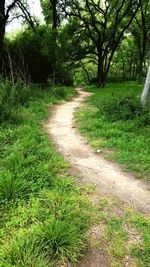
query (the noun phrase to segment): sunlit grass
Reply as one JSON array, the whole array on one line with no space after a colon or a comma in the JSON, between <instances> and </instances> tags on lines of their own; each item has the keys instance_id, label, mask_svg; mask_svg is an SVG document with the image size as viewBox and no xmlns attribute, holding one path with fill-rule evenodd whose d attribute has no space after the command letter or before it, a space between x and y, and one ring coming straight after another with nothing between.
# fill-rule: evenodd
<instances>
[{"instance_id":1,"label":"sunlit grass","mask_svg":"<svg viewBox=\"0 0 150 267\"><path fill-rule=\"evenodd\" d=\"M108 85L103 89L94 87L89 87L88 90L94 92L94 95L89 98L84 106L80 108L76 114L77 122L82 134L88 137L90 144L96 149L102 149L103 155L121 164L128 170L135 172L139 178L150 177L150 111L149 104L143 112L140 105L140 98L142 87L134 83L113 83ZM105 149L109 149L109 152Z\"/></svg>"},{"instance_id":2,"label":"sunlit grass","mask_svg":"<svg viewBox=\"0 0 150 267\"><path fill-rule=\"evenodd\" d=\"M1 154L0 171L0 215L1 219L0 224L0 266L5 267L39 267L58 266L66 262L77 262L78 258L86 244L86 233L90 224L90 213L91 205L87 199L81 195L82 193L75 183L74 179L68 173L68 169L69 165L64 160L55 150L44 130L42 125L44 120L49 116L49 107L62 100L66 100L76 94L74 88L54 88L52 89L28 88L30 94L26 100L26 105L21 105L19 98L16 98L16 94L11 95L11 88L8 82L2 89L7 86L8 94L3 94L9 106L10 97L14 99L11 109L7 109L7 105L3 102L5 106L5 112L1 118L0 139L1 144L0 149ZM18 90L18 87L13 90ZM10 112L13 112L13 117Z\"/></svg>"}]
</instances>

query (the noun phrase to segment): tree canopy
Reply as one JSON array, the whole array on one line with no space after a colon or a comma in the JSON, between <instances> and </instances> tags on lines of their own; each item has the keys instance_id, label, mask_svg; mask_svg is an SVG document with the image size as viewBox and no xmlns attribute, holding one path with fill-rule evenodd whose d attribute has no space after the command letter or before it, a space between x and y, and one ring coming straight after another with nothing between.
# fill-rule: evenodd
<instances>
[{"instance_id":1,"label":"tree canopy","mask_svg":"<svg viewBox=\"0 0 150 267\"><path fill-rule=\"evenodd\" d=\"M28 0L19 0L13 1L3 0L0 4L0 71L1 75L6 76L10 73L9 68L16 69L16 61L23 65L19 69L25 68L31 81L44 83L49 80L53 83L59 83L64 82L69 83L80 74L81 80L85 80L89 83L95 81L98 86L104 86L109 78L113 76L123 79L136 79L140 82L144 79L148 63L147 54L149 42L150 16L149 6L150 0L115 0L111 1L93 0L40 0L45 22L45 26L40 25L40 20L37 24L37 19L34 18L30 9L30 4ZM27 26L12 40L8 40L5 35L6 31L6 25L14 19L22 17ZM15 80L17 78L14 72Z\"/></svg>"}]
</instances>

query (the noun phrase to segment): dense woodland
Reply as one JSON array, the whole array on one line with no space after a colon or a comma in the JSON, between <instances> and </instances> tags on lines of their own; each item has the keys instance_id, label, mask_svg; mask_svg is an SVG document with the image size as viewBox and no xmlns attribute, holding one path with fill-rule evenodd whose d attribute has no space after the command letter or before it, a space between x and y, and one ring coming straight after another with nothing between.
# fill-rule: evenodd
<instances>
[{"instance_id":1,"label":"dense woodland","mask_svg":"<svg viewBox=\"0 0 150 267\"><path fill-rule=\"evenodd\" d=\"M45 84L49 82L53 84L72 84L73 82L80 83L90 83L95 82L99 86L104 86L108 79L138 80L140 83L145 79L148 63L149 32L150 26L150 15L149 0L103 1L95 1L91 0L83 1L77 1L41 0L41 4L45 21L44 25L41 24L38 18L32 16L32 10L30 10L28 1L17 0L12 2L3 0L0 4L0 69L1 77L7 78L15 82L21 80L28 83L29 82ZM20 19L24 26L22 32L17 33L12 39L8 38L6 32L6 26L16 18Z\"/></svg>"},{"instance_id":2,"label":"dense woodland","mask_svg":"<svg viewBox=\"0 0 150 267\"><path fill-rule=\"evenodd\" d=\"M99 192L96 196L95 184L82 184L75 172L70 171L70 166L56 150L43 125L50 115L51 110L55 104L70 100L77 95L76 86L83 86L85 90L93 93L84 104L75 113L77 126L93 148L93 152L111 161L118 162L126 171L130 171L135 177L145 181L149 186L150 172L150 102L147 98L150 86L150 0L40 0L43 19L33 15L30 0L0 0L0 158L0 267L48 267L77 266L83 255L95 257L95 251L102 254L108 263L104 266L114 267L121 266L150 267L150 225L149 214L145 216L119 201L116 197L111 199ZM8 31L8 25L16 21L22 25L21 30L13 34Z\"/></svg>"}]
</instances>

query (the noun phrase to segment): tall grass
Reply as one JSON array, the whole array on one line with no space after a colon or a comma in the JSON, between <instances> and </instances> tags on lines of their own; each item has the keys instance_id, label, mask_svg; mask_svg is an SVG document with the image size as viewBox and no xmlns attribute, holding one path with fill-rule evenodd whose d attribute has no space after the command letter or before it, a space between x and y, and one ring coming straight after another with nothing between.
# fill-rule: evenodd
<instances>
[{"instance_id":1,"label":"tall grass","mask_svg":"<svg viewBox=\"0 0 150 267\"><path fill-rule=\"evenodd\" d=\"M43 131L41 124L42 120L46 119L49 113L49 107L62 100L66 100L75 94L74 88L52 88L44 89L31 86L27 87L17 84L13 86L8 81L1 85L1 101L0 150L1 154L0 169L0 215L1 219L0 224L0 267L11 267L37 267L58 266L67 261L76 262L85 244L85 236L90 223L90 217L89 215L90 205L87 200L83 198L72 177L67 174L68 165L60 155L55 152L53 146L50 142L48 137Z\"/></svg>"},{"instance_id":2,"label":"tall grass","mask_svg":"<svg viewBox=\"0 0 150 267\"><path fill-rule=\"evenodd\" d=\"M26 86L20 83L13 84L9 81L2 81L4 82L0 82L0 122L9 121L15 121L18 119L18 115L20 111L20 109L22 105L26 105L28 103L30 96L31 90L30 86Z\"/></svg>"}]
</instances>

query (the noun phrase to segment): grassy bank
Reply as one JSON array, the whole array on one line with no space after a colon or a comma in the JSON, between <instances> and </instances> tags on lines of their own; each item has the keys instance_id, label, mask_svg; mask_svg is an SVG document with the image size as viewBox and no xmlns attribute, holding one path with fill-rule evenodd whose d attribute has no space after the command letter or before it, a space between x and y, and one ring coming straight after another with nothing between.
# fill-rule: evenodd
<instances>
[{"instance_id":1,"label":"grassy bank","mask_svg":"<svg viewBox=\"0 0 150 267\"><path fill-rule=\"evenodd\" d=\"M124 169L132 171L140 178L145 178L150 179L150 114L149 102L145 110L142 110L140 104L140 98L142 87L134 83L113 83L108 85L103 89L99 89L94 86L90 86L85 90L94 93L76 112L76 118L77 124L82 134L87 137L90 144L97 152L99 148L101 155L110 160L120 163ZM91 233L92 245L104 255L108 266L115 267L122 267L126 266L137 267L150 267L150 219L146 216L135 211L130 207L119 202L117 198L111 199L100 197L95 206L97 216L96 223Z\"/></svg>"},{"instance_id":2,"label":"grassy bank","mask_svg":"<svg viewBox=\"0 0 150 267\"><path fill-rule=\"evenodd\" d=\"M149 219L131 209L125 206L116 199L111 199L103 198L99 192L97 193L93 185L77 185L74 179L69 173L69 166L59 154L54 149L48 137L44 132L42 124L44 119L49 116L50 109L53 105L74 96L75 92L72 88L62 88L44 89L32 87L22 87L17 84L11 93L12 84L3 84L3 94L0 100L3 107L1 114L0 143L1 141L0 185L0 267L31 267L68 266L68 262L76 266L76 262L80 260L80 256L85 250L88 245L104 255L108 266L113 267L135 266L140 267L150 267L150 224ZM78 116L83 119L82 128L85 125L84 116L88 119L88 114L93 118L92 114L98 112L98 106L95 107L93 100L89 99L89 103L87 103L83 114L81 114L82 108ZM90 140L96 149L100 146L105 148L101 138L95 138L93 133L93 137L90 136ZM94 206L88 199L94 199ZM91 90L95 91L95 87Z\"/></svg>"},{"instance_id":3,"label":"grassy bank","mask_svg":"<svg viewBox=\"0 0 150 267\"><path fill-rule=\"evenodd\" d=\"M42 122L49 114L49 108L62 100L66 100L76 94L73 88L52 88L43 89L29 86L27 87L19 84L14 86L7 82L0 85L1 92L0 99L1 107L0 143L0 151L1 155L0 168L0 266L3 267L37 267L58 266L65 262L76 262L82 250L85 246L86 234L90 221L89 214L90 205L86 198L83 197L80 189L75 183L73 178L68 173L68 165L60 155L56 153L48 137L44 132L42 128Z\"/></svg>"},{"instance_id":4,"label":"grassy bank","mask_svg":"<svg viewBox=\"0 0 150 267\"><path fill-rule=\"evenodd\" d=\"M142 110L140 103L140 97L143 85L142 87L134 83L113 83L108 85L103 89L92 86L86 89L95 94L87 100L84 106L81 107L76 114L78 125L82 134L88 137L90 143L96 150L100 149L102 154L107 158L114 160L121 164L127 170L135 172L138 177L143 178L145 177L150 178L150 110L149 103L145 110Z\"/></svg>"}]
</instances>

